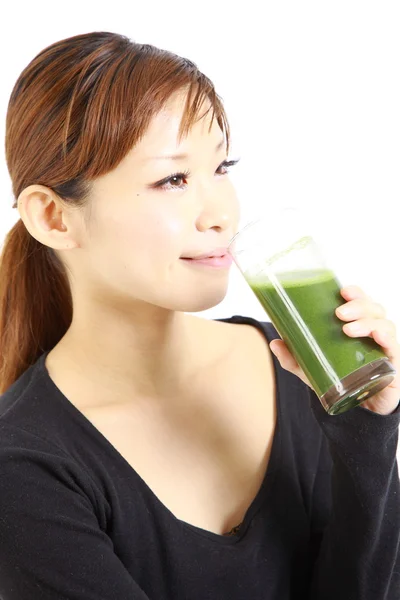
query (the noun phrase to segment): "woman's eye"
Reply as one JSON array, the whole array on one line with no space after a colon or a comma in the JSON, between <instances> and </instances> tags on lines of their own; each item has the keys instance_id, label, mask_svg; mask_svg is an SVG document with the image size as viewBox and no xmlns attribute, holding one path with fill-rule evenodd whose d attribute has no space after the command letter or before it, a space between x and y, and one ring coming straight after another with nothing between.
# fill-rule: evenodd
<instances>
[{"instance_id":1,"label":"woman's eye","mask_svg":"<svg viewBox=\"0 0 400 600\"><path fill-rule=\"evenodd\" d=\"M176 173L163 180L156 184L150 187L162 189L181 189L184 184L178 182L184 179L188 179L191 175L190 171L184 171L186 172ZM225 161L218 167L217 171L223 169L222 174L220 171L219 175L224 175L229 173L228 168L237 164L241 159L236 159L238 160Z\"/></svg>"},{"instance_id":2,"label":"woman's eye","mask_svg":"<svg viewBox=\"0 0 400 600\"><path fill-rule=\"evenodd\" d=\"M172 183L170 184L177 183L177 179L178 181L188 177L190 175L188 174L177 174L179 175L175 175L169 179L167 183ZM175 185L172 187L182 187L178 185L175 186Z\"/></svg>"}]
</instances>

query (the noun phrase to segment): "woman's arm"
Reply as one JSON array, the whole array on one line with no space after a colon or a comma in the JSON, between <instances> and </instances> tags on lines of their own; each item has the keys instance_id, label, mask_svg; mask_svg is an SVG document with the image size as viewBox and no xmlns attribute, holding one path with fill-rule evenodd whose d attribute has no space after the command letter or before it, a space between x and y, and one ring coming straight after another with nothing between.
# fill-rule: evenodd
<instances>
[{"instance_id":1,"label":"woman's arm","mask_svg":"<svg viewBox=\"0 0 400 600\"><path fill-rule=\"evenodd\" d=\"M101 529L91 502L78 485L71 460L56 455L44 440L31 445L33 435L8 425L0 424L0 599L8 600L149 600L147 596L134 581L114 551L111 539Z\"/></svg>"},{"instance_id":2,"label":"woman's arm","mask_svg":"<svg viewBox=\"0 0 400 600\"><path fill-rule=\"evenodd\" d=\"M400 405L393 414L385 416L358 407L340 415L331 416L326 413L314 392L308 387L314 415L325 435L320 452L319 470L316 476L313 498L311 547L318 550L312 576L310 600L400 600L400 483L396 455L400 417ZM326 494L331 494L331 504L328 516Z\"/></svg>"}]
</instances>

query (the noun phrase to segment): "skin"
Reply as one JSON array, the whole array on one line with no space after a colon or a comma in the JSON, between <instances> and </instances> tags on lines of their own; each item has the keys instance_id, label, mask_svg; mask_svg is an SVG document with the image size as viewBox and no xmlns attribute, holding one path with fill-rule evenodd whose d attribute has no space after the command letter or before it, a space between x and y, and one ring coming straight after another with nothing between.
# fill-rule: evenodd
<instances>
[{"instance_id":1,"label":"skin","mask_svg":"<svg viewBox=\"0 0 400 600\"><path fill-rule=\"evenodd\" d=\"M226 169L220 166L227 157L225 144L218 152L214 150L224 136L215 119L209 133L211 113L204 117L209 104L205 104L199 119L178 147L177 138L186 95L182 92L174 95L162 111L152 121L144 137L114 170L94 181L90 201L91 223L86 227L83 212L67 208L52 190L41 185L31 185L22 192L18 200L18 210L29 232L42 243L55 249L69 272L73 301L73 320L67 333L49 354L46 363L48 367L61 362L95 382L112 397L156 399L176 396L193 385L193 378L212 358L212 348L206 352L208 336L212 322L186 313L203 311L219 304L227 294L229 269L211 269L188 266L180 257L198 254L213 248L226 246L237 230L240 214L237 196ZM193 175L172 181L169 189L149 189L150 185L187 168ZM149 157L185 152L189 158L181 160L153 160Z\"/></svg>"},{"instance_id":2,"label":"skin","mask_svg":"<svg viewBox=\"0 0 400 600\"><path fill-rule=\"evenodd\" d=\"M197 254L214 247L226 246L237 230L240 214L237 196L228 175L216 175L219 165L227 158L223 147L216 155L215 149L223 134L214 120L212 131L208 132L210 115L198 121L178 148L177 135L185 98L184 93L177 93L153 120L143 139L114 170L94 182L90 203L91 223L86 227L83 212L67 208L50 189L40 185L28 186L18 198L18 211L29 232L42 243L55 249L67 267L70 277L74 310L72 324L63 338L48 355L46 364L51 374L51 365L62 364L65 370L74 369L73 374L94 382L107 399L144 398L146 402L182 396L195 386L195 382L216 359L224 355L220 342L214 345L217 324L185 313L206 310L220 303L227 293L229 270L202 270L183 264L179 257ZM377 414L388 415L396 409L400 398L400 348L394 323L386 318L386 310L355 285L340 290L346 303L335 311L336 316L347 322L342 330L351 337L369 336L379 344L398 372L390 385L361 405ZM282 340L275 340L269 345L282 366L312 387L306 376ZM181 189L155 190L147 186L186 168L193 174ZM188 153L189 158L178 161L145 159L178 151ZM353 311L345 316L339 311L346 306ZM226 348L234 340L227 335Z\"/></svg>"}]
</instances>

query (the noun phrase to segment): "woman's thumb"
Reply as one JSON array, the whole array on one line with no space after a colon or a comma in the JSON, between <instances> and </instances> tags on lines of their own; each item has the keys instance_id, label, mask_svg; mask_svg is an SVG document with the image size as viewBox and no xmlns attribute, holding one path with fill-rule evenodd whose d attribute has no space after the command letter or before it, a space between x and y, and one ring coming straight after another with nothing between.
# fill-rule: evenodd
<instances>
[{"instance_id":1,"label":"woman's thumb","mask_svg":"<svg viewBox=\"0 0 400 600\"><path fill-rule=\"evenodd\" d=\"M281 344L276 339L269 344L271 350L278 359L280 359L279 358L281 354Z\"/></svg>"},{"instance_id":2,"label":"woman's thumb","mask_svg":"<svg viewBox=\"0 0 400 600\"><path fill-rule=\"evenodd\" d=\"M299 365L297 361L291 353L283 340L273 340L269 345L271 350L278 359L281 366L286 370L292 373L298 377L311 388L312 388L311 384L308 378L305 374L303 370Z\"/></svg>"},{"instance_id":3,"label":"woman's thumb","mask_svg":"<svg viewBox=\"0 0 400 600\"><path fill-rule=\"evenodd\" d=\"M290 371L294 373L300 368L296 360L291 353L283 340L273 340L270 344L270 349L275 355L278 359L283 368Z\"/></svg>"}]
</instances>

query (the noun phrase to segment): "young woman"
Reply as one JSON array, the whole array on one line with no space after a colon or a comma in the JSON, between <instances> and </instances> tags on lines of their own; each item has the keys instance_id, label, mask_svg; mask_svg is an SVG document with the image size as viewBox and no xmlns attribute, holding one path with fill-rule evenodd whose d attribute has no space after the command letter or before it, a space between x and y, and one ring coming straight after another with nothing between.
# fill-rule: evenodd
<instances>
[{"instance_id":1,"label":"young woman","mask_svg":"<svg viewBox=\"0 0 400 600\"><path fill-rule=\"evenodd\" d=\"M3 600L338 600L398 600L400 592L400 489L396 455L399 421L400 378L361 406L335 417L329 416L272 324L240 315L212 321L189 314L218 305L227 293L229 264L222 260L212 267L199 262L198 256L224 253L239 224L239 204L229 176L229 126L222 104L210 80L189 60L114 33L95 32L64 39L42 50L21 73L11 94L6 120L6 157L20 219L8 234L2 251L0 277L0 595ZM382 348L400 371L400 348L393 323L386 319L385 310L355 286L341 292L348 315L337 313L348 336L371 336Z\"/></svg>"}]
</instances>

